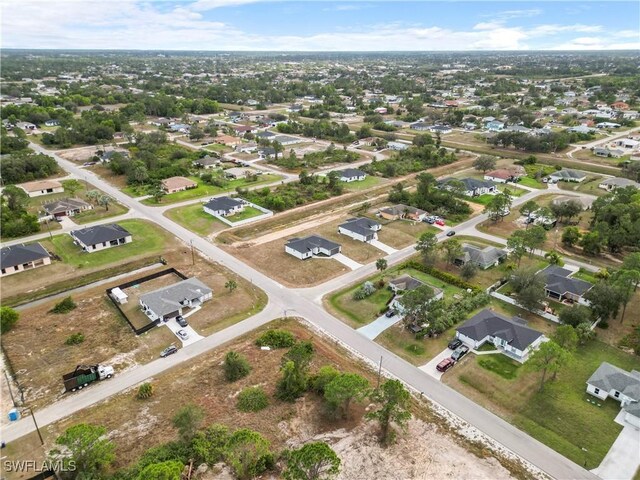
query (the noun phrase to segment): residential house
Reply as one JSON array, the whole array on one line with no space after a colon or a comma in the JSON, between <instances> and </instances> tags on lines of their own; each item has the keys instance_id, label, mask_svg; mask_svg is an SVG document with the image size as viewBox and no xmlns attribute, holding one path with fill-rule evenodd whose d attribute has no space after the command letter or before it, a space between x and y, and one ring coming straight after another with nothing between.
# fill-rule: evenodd
<instances>
[{"instance_id":1,"label":"residential house","mask_svg":"<svg viewBox=\"0 0 640 480\"><path fill-rule=\"evenodd\" d=\"M301 138L285 135L276 135L276 136L269 139L273 142L277 142L283 146L287 146L302 142Z\"/></svg>"},{"instance_id":2,"label":"residential house","mask_svg":"<svg viewBox=\"0 0 640 480\"><path fill-rule=\"evenodd\" d=\"M612 105L609 106L613 109L621 111L628 110L629 110L629 106L627 103L620 101L610 104Z\"/></svg>"},{"instance_id":3,"label":"residential house","mask_svg":"<svg viewBox=\"0 0 640 480\"><path fill-rule=\"evenodd\" d=\"M491 181L481 180L469 177L465 178L455 178L449 177L438 182L439 187L451 191L456 189L455 184L460 183L462 184L462 194L471 197L473 197L485 194L494 194L498 192L495 184Z\"/></svg>"},{"instance_id":4,"label":"residential house","mask_svg":"<svg viewBox=\"0 0 640 480\"><path fill-rule=\"evenodd\" d=\"M226 217L234 214L243 211L246 202L240 199L224 196L210 199L203 207L204 211L209 214L215 216L221 216Z\"/></svg>"},{"instance_id":5,"label":"residential house","mask_svg":"<svg viewBox=\"0 0 640 480\"><path fill-rule=\"evenodd\" d=\"M255 138L258 139L265 139L271 141L275 136L276 138L276 134L273 133L265 130L266 131L259 132L255 134Z\"/></svg>"},{"instance_id":6,"label":"residential house","mask_svg":"<svg viewBox=\"0 0 640 480\"><path fill-rule=\"evenodd\" d=\"M350 168L342 170L336 172L340 175L340 180L344 182L348 182L361 181L365 180L367 175L364 171L358 169Z\"/></svg>"},{"instance_id":7,"label":"residential house","mask_svg":"<svg viewBox=\"0 0 640 480\"><path fill-rule=\"evenodd\" d=\"M615 128L619 128L621 125L617 123L609 122L601 122L597 124L596 123L596 128L601 129Z\"/></svg>"},{"instance_id":8,"label":"residential house","mask_svg":"<svg viewBox=\"0 0 640 480\"><path fill-rule=\"evenodd\" d=\"M579 183L585 180L587 176L585 172L569 169L564 169L554 172L548 176L549 178L556 181L560 181L575 182Z\"/></svg>"},{"instance_id":9,"label":"residential house","mask_svg":"<svg viewBox=\"0 0 640 480\"><path fill-rule=\"evenodd\" d=\"M345 235L355 240L369 243L377 239L377 232L382 228L381 224L373 220L363 217L359 217L355 218L352 218L343 223L338 226L338 233Z\"/></svg>"},{"instance_id":10,"label":"residential house","mask_svg":"<svg viewBox=\"0 0 640 480\"><path fill-rule=\"evenodd\" d=\"M64 186L58 180L40 180L38 181L28 182L15 185L19 188L26 192L28 196L32 198L34 197L57 193L64 193Z\"/></svg>"},{"instance_id":11,"label":"residential house","mask_svg":"<svg viewBox=\"0 0 640 480\"><path fill-rule=\"evenodd\" d=\"M385 107L379 107L374 109L374 113L379 114L387 114L387 108Z\"/></svg>"},{"instance_id":12,"label":"residential house","mask_svg":"<svg viewBox=\"0 0 640 480\"><path fill-rule=\"evenodd\" d=\"M380 209L378 213L383 218L388 220L409 219L415 221L422 221L428 214L428 212L414 207L402 204L398 204L393 206Z\"/></svg>"},{"instance_id":13,"label":"residential house","mask_svg":"<svg viewBox=\"0 0 640 480\"><path fill-rule=\"evenodd\" d=\"M132 235L124 228L118 224L109 224L105 225L99 225L76 230L69 232L75 244L81 247L83 251L91 253L109 248L126 244L132 242Z\"/></svg>"},{"instance_id":14,"label":"residential house","mask_svg":"<svg viewBox=\"0 0 640 480\"><path fill-rule=\"evenodd\" d=\"M208 155L196 160L192 163L195 167L205 169L212 169L217 167L220 165L221 161L219 158Z\"/></svg>"},{"instance_id":15,"label":"residential house","mask_svg":"<svg viewBox=\"0 0 640 480\"><path fill-rule=\"evenodd\" d=\"M66 198L47 203L42 206L47 215L51 216L57 219L67 216L73 216L82 212L93 208L93 206L83 200L76 198Z\"/></svg>"},{"instance_id":16,"label":"residential house","mask_svg":"<svg viewBox=\"0 0 640 480\"><path fill-rule=\"evenodd\" d=\"M236 132L239 135L247 133L254 133L257 129L257 127L249 125L234 125L233 128Z\"/></svg>"},{"instance_id":17,"label":"residential house","mask_svg":"<svg viewBox=\"0 0 640 480\"><path fill-rule=\"evenodd\" d=\"M116 154L120 155L121 156L126 159L130 159L128 150L121 149L123 150L112 150L104 151L100 157L99 157L102 163L109 163Z\"/></svg>"},{"instance_id":18,"label":"residential house","mask_svg":"<svg viewBox=\"0 0 640 480\"><path fill-rule=\"evenodd\" d=\"M198 184L194 181L188 178L180 176L175 176L162 180L161 184L164 191L168 194L184 191L190 189L197 188Z\"/></svg>"},{"instance_id":19,"label":"residential house","mask_svg":"<svg viewBox=\"0 0 640 480\"><path fill-rule=\"evenodd\" d=\"M287 106L287 111L291 113L297 113L301 112L304 108L303 105L299 104L293 104L288 107Z\"/></svg>"},{"instance_id":20,"label":"residential house","mask_svg":"<svg viewBox=\"0 0 640 480\"><path fill-rule=\"evenodd\" d=\"M220 134L222 135L218 135L214 138L214 142L220 144L233 147L242 143L242 140L236 137L235 137L228 135Z\"/></svg>"},{"instance_id":21,"label":"residential house","mask_svg":"<svg viewBox=\"0 0 640 480\"><path fill-rule=\"evenodd\" d=\"M436 134L447 134L452 132L453 131L451 127L447 125L433 125L428 128L429 131Z\"/></svg>"},{"instance_id":22,"label":"residential house","mask_svg":"<svg viewBox=\"0 0 640 480\"><path fill-rule=\"evenodd\" d=\"M640 372L635 370L628 372L618 367L607 362L603 362L587 381L587 387L586 392L602 400L612 398L620 403L625 412L624 419L631 424L640 428Z\"/></svg>"},{"instance_id":23,"label":"residential house","mask_svg":"<svg viewBox=\"0 0 640 480\"><path fill-rule=\"evenodd\" d=\"M623 150L617 149L610 149L606 147L595 147L593 150L594 155L601 157L610 158L618 158L622 157L625 153Z\"/></svg>"},{"instance_id":24,"label":"residential house","mask_svg":"<svg viewBox=\"0 0 640 480\"><path fill-rule=\"evenodd\" d=\"M188 134L190 130L190 126L186 124L175 123L170 125L169 126L169 130L172 132L187 134Z\"/></svg>"},{"instance_id":25,"label":"residential house","mask_svg":"<svg viewBox=\"0 0 640 480\"><path fill-rule=\"evenodd\" d=\"M539 345L548 339L542 333L527 326L526 321L518 317L508 318L490 309L484 309L456 329L456 337L471 347L476 350L486 343L492 344L502 353L522 363L526 361L530 353L537 349Z\"/></svg>"},{"instance_id":26,"label":"residential house","mask_svg":"<svg viewBox=\"0 0 640 480\"><path fill-rule=\"evenodd\" d=\"M35 124L28 122L16 122L16 127L22 129L20 130L28 131L32 131L36 130L37 126Z\"/></svg>"},{"instance_id":27,"label":"residential house","mask_svg":"<svg viewBox=\"0 0 640 480\"><path fill-rule=\"evenodd\" d=\"M47 265L51 263L50 255L44 247L39 243L23 244L9 246L5 247L0 250L0 276L6 276Z\"/></svg>"},{"instance_id":28,"label":"residential house","mask_svg":"<svg viewBox=\"0 0 640 480\"><path fill-rule=\"evenodd\" d=\"M419 131L428 131L431 127L432 126L427 123L423 122L416 122L410 125L410 129L416 130Z\"/></svg>"},{"instance_id":29,"label":"residential house","mask_svg":"<svg viewBox=\"0 0 640 480\"><path fill-rule=\"evenodd\" d=\"M495 121L490 121L485 124L486 131L487 130L491 132L498 132L504 130L505 126L506 125L502 122L498 121L493 120Z\"/></svg>"},{"instance_id":30,"label":"residential house","mask_svg":"<svg viewBox=\"0 0 640 480\"><path fill-rule=\"evenodd\" d=\"M249 143L244 143L236 146L235 149L238 152L245 153L249 153L256 152L258 149L258 145L254 142L247 142Z\"/></svg>"},{"instance_id":31,"label":"residential house","mask_svg":"<svg viewBox=\"0 0 640 480\"><path fill-rule=\"evenodd\" d=\"M525 174L523 173L519 173L512 169L498 169L486 173L484 176L484 180L497 183L516 182Z\"/></svg>"},{"instance_id":32,"label":"residential house","mask_svg":"<svg viewBox=\"0 0 640 480\"><path fill-rule=\"evenodd\" d=\"M387 148L391 150L399 151L408 149L411 145L404 143L396 141L389 141L387 144Z\"/></svg>"},{"instance_id":33,"label":"residential house","mask_svg":"<svg viewBox=\"0 0 640 480\"><path fill-rule=\"evenodd\" d=\"M185 313L192 309L200 307L202 303L212 298L212 289L196 278L187 279L175 284L155 290L140 296L139 300L142 311L153 321L160 322L167 321Z\"/></svg>"},{"instance_id":34,"label":"residential house","mask_svg":"<svg viewBox=\"0 0 640 480\"><path fill-rule=\"evenodd\" d=\"M241 167L233 167L225 170L224 169L224 173L227 178L236 179L242 179L246 178L251 175L257 175L262 173L254 169Z\"/></svg>"},{"instance_id":35,"label":"residential house","mask_svg":"<svg viewBox=\"0 0 640 480\"><path fill-rule=\"evenodd\" d=\"M293 238L288 240L285 245L285 252L293 256L302 260L310 258L314 256L324 256L329 257L341 253L341 245L317 235L312 235L302 238Z\"/></svg>"},{"instance_id":36,"label":"residential house","mask_svg":"<svg viewBox=\"0 0 640 480\"><path fill-rule=\"evenodd\" d=\"M433 290L434 295L426 303L442 299L444 295L443 290L428 284L414 277L404 274L389 281L389 287L395 295L389 304L389 308L395 311L401 316L404 312L404 307L400 301L404 293L415 290L420 287L427 285Z\"/></svg>"},{"instance_id":37,"label":"residential house","mask_svg":"<svg viewBox=\"0 0 640 480\"><path fill-rule=\"evenodd\" d=\"M487 269L493 266L496 266L507 258L507 251L492 246L488 246L484 248L469 244L463 243L462 245L463 255L453 261L457 266L463 266L468 263L472 263L482 269Z\"/></svg>"},{"instance_id":38,"label":"residential house","mask_svg":"<svg viewBox=\"0 0 640 480\"><path fill-rule=\"evenodd\" d=\"M578 196L568 195L564 195L562 196L558 196L553 199L551 203L554 205L562 205L569 202L574 202L579 204L582 208L582 210L588 210L592 205L594 201L593 197Z\"/></svg>"},{"instance_id":39,"label":"residential house","mask_svg":"<svg viewBox=\"0 0 640 480\"><path fill-rule=\"evenodd\" d=\"M60 124L59 120L53 119L51 119L44 122L45 126L50 127L59 126Z\"/></svg>"},{"instance_id":40,"label":"residential house","mask_svg":"<svg viewBox=\"0 0 640 480\"><path fill-rule=\"evenodd\" d=\"M638 149L640 146L640 141L630 138L622 138L624 139L619 139L613 142L614 144L615 145L623 149L627 150L631 150Z\"/></svg>"},{"instance_id":41,"label":"residential house","mask_svg":"<svg viewBox=\"0 0 640 480\"><path fill-rule=\"evenodd\" d=\"M572 277L574 271L554 265L550 265L537 273L545 280L545 295L554 300L561 302L565 301L572 302L576 302L585 305L589 305L588 301L584 299L584 295L594 286L587 281Z\"/></svg>"},{"instance_id":42,"label":"residential house","mask_svg":"<svg viewBox=\"0 0 640 480\"><path fill-rule=\"evenodd\" d=\"M599 184L599 188L609 191L612 191L618 188L623 188L631 186L637 188L635 189L640 189L640 183L634 181L626 178L612 177L614 178L608 178L604 180Z\"/></svg>"}]
</instances>

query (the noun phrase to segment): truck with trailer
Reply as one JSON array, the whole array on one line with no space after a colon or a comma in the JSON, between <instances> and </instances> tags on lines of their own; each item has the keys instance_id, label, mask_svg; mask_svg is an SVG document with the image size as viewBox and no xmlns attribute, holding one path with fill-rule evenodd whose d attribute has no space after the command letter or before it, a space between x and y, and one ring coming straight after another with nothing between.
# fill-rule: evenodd
<instances>
[{"instance_id":1,"label":"truck with trailer","mask_svg":"<svg viewBox=\"0 0 640 480\"><path fill-rule=\"evenodd\" d=\"M112 377L114 373L114 369L112 366L104 365L93 365L89 366L85 365L78 365L73 372L63 375L63 380L66 392L79 390L87 386L94 381L107 379Z\"/></svg>"}]
</instances>

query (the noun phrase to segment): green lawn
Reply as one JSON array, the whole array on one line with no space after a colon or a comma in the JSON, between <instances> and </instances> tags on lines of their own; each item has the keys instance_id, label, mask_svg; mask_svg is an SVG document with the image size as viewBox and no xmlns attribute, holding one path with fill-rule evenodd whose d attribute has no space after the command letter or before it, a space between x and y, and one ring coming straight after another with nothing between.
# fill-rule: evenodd
<instances>
[{"instance_id":1,"label":"green lawn","mask_svg":"<svg viewBox=\"0 0 640 480\"><path fill-rule=\"evenodd\" d=\"M518 183L522 185L527 187L539 189L543 189L547 188L545 184L533 178L528 176L525 176L520 178Z\"/></svg>"},{"instance_id":2,"label":"green lawn","mask_svg":"<svg viewBox=\"0 0 640 480\"><path fill-rule=\"evenodd\" d=\"M142 201L143 204L153 206L170 204L186 200L215 195L226 192L234 191L239 187L249 187L274 182L283 177L277 175L266 174L258 176L258 181L254 182L250 182L245 179L240 179L228 181L224 187L219 187L212 185L206 184L197 177L188 177L198 183L198 187L191 189L166 195L161 200L159 204L154 198L149 198Z\"/></svg>"},{"instance_id":3,"label":"green lawn","mask_svg":"<svg viewBox=\"0 0 640 480\"><path fill-rule=\"evenodd\" d=\"M138 255L148 255L161 254L164 250L165 246L170 237L168 233L148 222L137 220L126 220L117 223L132 233L133 240L131 243L91 253L82 252L80 248L74 244L71 235L57 235L51 240L53 244L55 253L61 257L63 262L78 268L89 268L98 267L122 261Z\"/></svg>"},{"instance_id":4,"label":"green lawn","mask_svg":"<svg viewBox=\"0 0 640 480\"><path fill-rule=\"evenodd\" d=\"M249 206L245 206L243 210L231 216L226 218L232 222L238 222L250 218L251 218L265 214L263 212L254 207Z\"/></svg>"},{"instance_id":5,"label":"green lawn","mask_svg":"<svg viewBox=\"0 0 640 480\"><path fill-rule=\"evenodd\" d=\"M205 212L201 203L195 204L168 210L164 215L184 227L202 236L206 236L228 227L219 220L211 215Z\"/></svg>"},{"instance_id":6,"label":"green lawn","mask_svg":"<svg viewBox=\"0 0 640 480\"><path fill-rule=\"evenodd\" d=\"M476 357L479 366L496 374L506 379L514 379L517 375L521 365L517 362L504 355L497 353L498 354L482 355L477 355ZM495 347L489 347L495 349Z\"/></svg>"},{"instance_id":7,"label":"green lawn","mask_svg":"<svg viewBox=\"0 0 640 480\"><path fill-rule=\"evenodd\" d=\"M94 208L80 213L74 216L73 220L75 223L82 224L90 223L101 219L113 217L121 215L127 212L128 208L118 203L115 202L110 204L108 210L101 206L94 206Z\"/></svg>"},{"instance_id":8,"label":"green lawn","mask_svg":"<svg viewBox=\"0 0 640 480\"><path fill-rule=\"evenodd\" d=\"M370 188L378 185L384 181L379 177L368 175L363 181L359 181L347 183L348 182L342 183L346 190L351 191L362 190Z\"/></svg>"},{"instance_id":9,"label":"green lawn","mask_svg":"<svg viewBox=\"0 0 640 480\"><path fill-rule=\"evenodd\" d=\"M620 404L611 399L602 402L598 400L600 407L586 401L597 399L586 393L586 381L602 362L606 361L626 370L640 369L640 359L599 341L593 341L577 350L570 365L561 370L556 380L547 382L544 391L539 391L540 373L527 371L526 367L507 366L507 362L495 356L478 356L478 361L466 364L454 371L456 376L449 376L447 382L466 395L504 417L508 421L573 461L590 469L598 466L617 437L622 427L613 421L620 410ZM486 363L487 357L494 357L492 363ZM481 359L485 364L479 365Z\"/></svg>"},{"instance_id":10,"label":"green lawn","mask_svg":"<svg viewBox=\"0 0 640 480\"><path fill-rule=\"evenodd\" d=\"M343 320L355 328L363 326L375 320L385 308L386 304L392 299L393 294L388 287L388 281L400 275L407 274L432 286L442 289L446 297L459 293L461 289L446 283L429 275L414 269L406 269L392 268L384 273L386 283L384 287L378 290L372 295L362 300L353 300L353 293L362 286L365 281L370 281L375 284L383 275L378 274L348 288L339 291L329 297L328 302Z\"/></svg>"},{"instance_id":11,"label":"green lawn","mask_svg":"<svg viewBox=\"0 0 640 480\"><path fill-rule=\"evenodd\" d=\"M425 364L446 348L448 343L454 335L455 330L453 328L436 337L430 338L426 337L418 340L401 322L384 331L375 341L386 348L412 364L417 366L421 366Z\"/></svg>"}]
</instances>

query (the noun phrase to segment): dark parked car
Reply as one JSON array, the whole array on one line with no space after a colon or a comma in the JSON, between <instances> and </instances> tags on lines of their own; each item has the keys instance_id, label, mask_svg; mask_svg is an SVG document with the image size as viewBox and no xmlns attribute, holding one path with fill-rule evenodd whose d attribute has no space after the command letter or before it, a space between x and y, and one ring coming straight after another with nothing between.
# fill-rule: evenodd
<instances>
[{"instance_id":1,"label":"dark parked car","mask_svg":"<svg viewBox=\"0 0 640 480\"><path fill-rule=\"evenodd\" d=\"M458 347L462 345L462 341L456 338L455 338L448 344L448 348L452 350L456 350Z\"/></svg>"},{"instance_id":2,"label":"dark parked car","mask_svg":"<svg viewBox=\"0 0 640 480\"><path fill-rule=\"evenodd\" d=\"M462 345L456 349L451 356L451 360L458 361L469 351L469 347L465 345Z\"/></svg>"},{"instance_id":3,"label":"dark parked car","mask_svg":"<svg viewBox=\"0 0 640 480\"><path fill-rule=\"evenodd\" d=\"M445 372L455 364L455 361L450 358L445 358L447 359L442 360L436 367L437 370L441 372Z\"/></svg>"},{"instance_id":4,"label":"dark parked car","mask_svg":"<svg viewBox=\"0 0 640 480\"><path fill-rule=\"evenodd\" d=\"M385 316L388 318L392 317L396 314L394 310L390 309L385 313Z\"/></svg>"},{"instance_id":5,"label":"dark parked car","mask_svg":"<svg viewBox=\"0 0 640 480\"><path fill-rule=\"evenodd\" d=\"M188 326L188 322L186 320L183 316L180 315L176 317L176 322L182 327L186 327Z\"/></svg>"},{"instance_id":6,"label":"dark parked car","mask_svg":"<svg viewBox=\"0 0 640 480\"><path fill-rule=\"evenodd\" d=\"M457 233L453 230L451 230L446 233L446 236L451 237L455 235Z\"/></svg>"},{"instance_id":7,"label":"dark parked car","mask_svg":"<svg viewBox=\"0 0 640 480\"><path fill-rule=\"evenodd\" d=\"M178 350L176 346L172 345L163 350L160 354L160 357L164 358L175 353L177 353Z\"/></svg>"}]
</instances>

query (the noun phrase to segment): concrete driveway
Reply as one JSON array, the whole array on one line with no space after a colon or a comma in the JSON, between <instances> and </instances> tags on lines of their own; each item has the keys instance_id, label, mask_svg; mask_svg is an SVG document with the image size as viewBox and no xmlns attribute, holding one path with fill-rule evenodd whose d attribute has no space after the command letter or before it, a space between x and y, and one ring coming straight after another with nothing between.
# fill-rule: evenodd
<instances>
[{"instance_id":1,"label":"concrete driveway","mask_svg":"<svg viewBox=\"0 0 640 480\"><path fill-rule=\"evenodd\" d=\"M616 423L621 423L624 427L618 437L601 463L597 468L591 471L604 480L631 480L637 470L640 466L640 430L624 421L625 412L621 410L615 419Z\"/></svg>"},{"instance_id":2,"label":"concrete driveway","mask_svg":"<svg viewBox=\"0 0 640 480\"><path fill-rule=\"evenodd\" d=\"M402 319L402 317L395 314L391 317L387 317L384 314L372 322L356 330L369 339L372 340L374 339L387 329Z\"/></svg>"},{"instance_id":3,"label":"concrete driveway","mask_svg":"<svg viewBox=\"0 0 640 480\"><path fill-rule=\"evenodd\" d=\"M174 318L162 324L167 326L182 343L183 347L189 345L198 341L204 338L204 337L198 334L190 325L186 327L181 327ZM188 333L188 337L186 340L182 340L177 334L177 330L184 330Z\"/></svg>"},{"instance_id":4,"label":"concrete driveway","mask_svg":"<svg viewBox=\"0 0 640 480\"><path fill-rule=\"evenodd\" d=\"M397 250L383 243L378 240L372 240L370 243L371 245L388 254L391 254L396 252Z\"/></svg>"},{"instance_id":5,"label":"concrete driveway","mask_svg":"<svg viewBox=\"0 0 640 480\"><path fill-rule=\"evenodd\" d=\"M453 352L450 348L446 348L426 364L418 368L439 381L444 373L439 371L435 368L440 362L446 358L449 358ZM450 368L456 368L455 367Z\"/></svg>"},{"instance_id":6,"label":"concrete driveway","mask_svg":"<svg viewBox=\"0 0 640 480\"><path fill-rule=\"evenodd\" d=\"M341 253L339 253L329 258L332 258L338 261L349 268L349 269L354 270L361 267L363 265L353 260Z\"/></svg>"}]
</instances>

